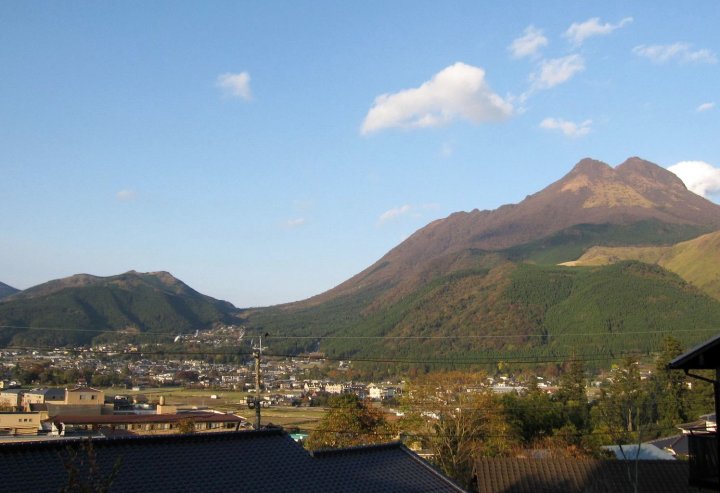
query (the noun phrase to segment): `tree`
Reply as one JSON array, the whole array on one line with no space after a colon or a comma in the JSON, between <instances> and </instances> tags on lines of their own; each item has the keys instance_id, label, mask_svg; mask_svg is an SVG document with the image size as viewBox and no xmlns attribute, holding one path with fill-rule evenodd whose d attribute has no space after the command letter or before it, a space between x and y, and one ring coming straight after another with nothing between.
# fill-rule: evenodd
<instances>
[{"instance_id":1,"label":"tree","mask_svg":"<svg viewBox=\"0 0 720 493\"><path fill-rule=\"evenodd\" d=\"M646 402L646 392L641 381L638 362L629 357L623 362L621 366L613 370L612 383L607 389L602 389L600 398L593 410L593 419L596 431L607 433L614 443L620 444L627 443L635 438L639 438L637 433L641 424L641 416L644 423L648 422L649 413L641 412Z\"/></svg>"},{"instance_id":2,"label":"tree","mask_svg":"<svg viewBox=\"0 0 720 493\"><path fill-rule=\"evenodd\" d=\"M569 363L565 372L561 375L559 387L556 396L559 402L563 404L567 418L574 426L577 430L588 430L590 423L589 408L586 391L585 367L583 362L577 358L573 358Z\"/></svg>"},{"instance_id":3,"label":"tree","mask_svg":"<svg viewBox=\"0 0 720 493\"><path fill-rule=\"evenodd\" d=\"M486 374L463 372L444 372L429 374L413 382L403 395L403 408L406 414L401 423L404 432L420 446L430 448L433 452L433 460L442 471L467 489L472 489L473 473L475 459L482 455L489 456L506 455L518 443L507 420L502 401L490 391L476 392L485 381Z\"/></svg>"},{"instance_id":4,"label":"tree","mask_svg":"<svg viewBox=\"0 0 720 493\"><path fill-rule=\"evenodd\" d=\"M686 384L686 378L682 370L669 370L666 365L683 352L682 344L676 338L666 337L663 342L663 349L657 360L653 381L653 394L656 401L657 422L661 430L669 431L674 429L677 424L687 421L686 402L687 389Z\"/></svg>"},{"instance_id":5,"label":"tree","mask_svg":"<svg viewBox=\"0 0 720 493\"><path fill-rule=\"evenodd\" d=\"M122 461L119 457L106 475L99 463L97 453L94 448L92 440L88 439L76 444L69 445L64 456L61 454L63 465L67 473L67 482L59 491L63 493L105 493L109 491L113 481L117 475L121 466Z\"/></svg>"},{"instance_id":6,"label":"tree","mask_svg":"<svg viewBox=\"0 0 720 493\"><path fill-rule=\"evenodd\" d=\"M335 448L377 443L389 441L397 434L395 428L386 421L381 411L370 407L368 403L362 401L354 394L345 394L328 399L328 409L315 430L309 434L306 444L307 448L314 450L324 448Z\"/></svg>"}]
</instances>

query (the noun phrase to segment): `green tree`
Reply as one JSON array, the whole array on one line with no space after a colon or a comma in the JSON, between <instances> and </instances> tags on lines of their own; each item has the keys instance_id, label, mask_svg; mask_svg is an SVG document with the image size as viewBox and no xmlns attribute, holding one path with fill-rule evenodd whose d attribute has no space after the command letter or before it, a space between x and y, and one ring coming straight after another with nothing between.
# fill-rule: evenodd
<instances>
[{"instance_id":1,"label":"green tree","mask_svg":"<svg viewBox=\"0 0 720 493\"><path fill-rule=\"evenodd\" d=\"M354 394L345 394L340 396L333 397L328 400L328 409L315 430L308 437L306 444L307 448L314 450L325 448L334 448L385 442L392 440L397 434L395 429L385 418L381 411L373 408L367 403L362 401Z\"/></svg>"},{"instance_id":2,"label":"green tree","mask_svg":"<svg viewBox=\"0 0 720 493\"><path fill-rule=\"evenodd\" d=\"M561 375L559 387L556 397L559 402L563 405L567 418L577 430L588 430L590 423L589 406L586 391L586 386L585 367L583 362L577 358L573 358L568 364L565 372Z\"/></svg>"},{"instance_id":3,"label":"green tree","mask_svg":"<svg viewBox=\"0 0 720 493\"><path fill-rule=\"evenodd\" d=\"M662 431L671 431L679 424L688 420L686 408L687 404L687 393L686 378L683 370L669 370L666 365L683 352L682 344L676 338L666 337L663 342L663 349L657 360L653 381L653 394L656 404L657 422Z\"/></svg>"},{"instance_id":4,"label":"green tree","mask_svg":"<svg viewBox=\"0 0 720 493\"><path fill-rule=\"evenodd\" d=\"M639 439L638 430L643 423L648 424L648 414L641 411L645 407L647 394L641 380L638 362L629 357L623 362L621 366L613 369L611 385L606 389L602 389L600 398L592 411L593 421L597 432L606 432L613 443L622 444Z\"/></svg>"}]
</instances>

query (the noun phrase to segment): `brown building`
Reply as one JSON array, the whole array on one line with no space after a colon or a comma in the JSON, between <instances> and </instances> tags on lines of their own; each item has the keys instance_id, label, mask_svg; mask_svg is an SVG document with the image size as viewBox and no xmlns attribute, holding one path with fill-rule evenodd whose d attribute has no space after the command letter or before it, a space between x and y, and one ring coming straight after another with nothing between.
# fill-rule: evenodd
<instances>
[{"instance_id":1,"label":"brown building","mask_svg":"<svg viewBox=\"0 0 720 493\"><path fill-rule=\"evenodd\" d=\"M146 414L81 416L73 415L56 416L50 420L53 432L67 435L75 432L80 434L98 432L108 435L118 434L125 435L146 435L173 434L187 431L204 432L227 431L237 431L244 425L245 420L233 414L207 412L204 413Z\"/></svg>"},{"instance_id":2,"label":"brown building","mask_svg":"<svg viewBox=\"0 0 720 493\"><path fill-rule=\"evenodd\" d=\"M0 412L0 435L37 435L41 425L41 418L40 413L34 412Z\"/></svg>"}]
</instances>

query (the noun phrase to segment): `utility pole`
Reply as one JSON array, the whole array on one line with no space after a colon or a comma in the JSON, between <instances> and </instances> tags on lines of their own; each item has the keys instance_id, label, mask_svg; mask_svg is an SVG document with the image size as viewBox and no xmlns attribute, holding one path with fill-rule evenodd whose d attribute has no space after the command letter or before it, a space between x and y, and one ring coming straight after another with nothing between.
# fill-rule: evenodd
<instances>
[{"instance_id":1,"label":"utility pole","mask_svg":"<svg viewBox=\"0 0 720 493\"><path fill-rule=\"evenodd\" d=\"M260 370L260 363L262 352L262 337L261 335L259 341L259 346L253 348L253 356L255 360L255 395L254 399L255 415L255 429L259 431L261 424L261 410L260 389L261 385Z\"/></svg>"}]
</instances>

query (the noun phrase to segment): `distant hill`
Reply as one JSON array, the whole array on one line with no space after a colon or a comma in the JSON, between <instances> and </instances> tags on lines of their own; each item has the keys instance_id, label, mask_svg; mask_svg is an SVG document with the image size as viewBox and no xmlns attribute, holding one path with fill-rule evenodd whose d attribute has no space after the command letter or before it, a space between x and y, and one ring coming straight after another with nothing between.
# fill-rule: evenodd
<instances>
[{"instance_id":1,"label":"distant hill","mask_svg":"<svg viewBox=\"0 0 720 493\"><path fill-rule=\"evenodd\" d=\"M19 292L19 290L8 285L4 283L0 282L0 299L7 297L15 293Z\"/></svg>"},{"instance_id":2,"label":"distant hill","mask_svg":"<svg viewBox=\"0 0 720 493\"><path fill-rule=\"evenodd\" d=\"M580 161L566 176L519 203L492 210L456 213L425 226L365 270L331 290L304 301L248 312L251 326L288 337L284 350L321 349L342 357L383 354L448 356L492 354L498 359L509 354L549 354L582 342L581 334L574 338L567 334L600 333L606 352L635 348L648 350L659 342L642 336L626 341L621 334L659 329L678 332L688 342L687 329L718 326L719 302L659 266L653 268L637 262L578 269L555 266L559 263L575 260L595 246L666 247L720 229L720 206L690 192L672 172L639 158L631 158L615 168L590 158ZM526 283L532 283L532 297L520 296ZM369 335L387 338L362 340ZM693 313L707 315L701 322Z\"/></svg>"},{"instance_id":3,"label":"distant hill","mask_svg":"<svg viewBox=\"0 0 720 493\"><path fill-rule=\"evenodd\" d=\"M87 343L104 331L115 331L174 334L211 327L215 323L236 321L237 309L228 302L220 301L199 293L166 272L142 273L131 271L117 276L103 277L82 274L48 282L11 295L0 301L0 324L9 328L0 329L0 345ZM45 328L53 330L39 330Z\"/></svg>"},{"instance_id":4,"label":"distant hill","mask_svg":"<svg viewBox=\"0 0 720 493\"><path fill-rule=\"evenodd\" d=\"M715 298L720 300L720 232L715 232L671 246L661 247L594 247L590 249L576 261L569 262L565 265L576 266L607 265L626 260L636 260L651 264L656 264L677 274L681 277Z\"/></svg>"}]
</instances>

